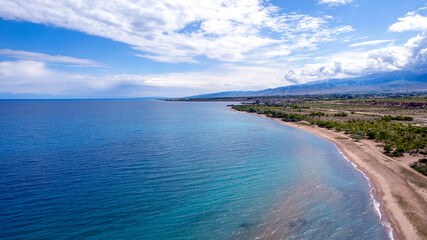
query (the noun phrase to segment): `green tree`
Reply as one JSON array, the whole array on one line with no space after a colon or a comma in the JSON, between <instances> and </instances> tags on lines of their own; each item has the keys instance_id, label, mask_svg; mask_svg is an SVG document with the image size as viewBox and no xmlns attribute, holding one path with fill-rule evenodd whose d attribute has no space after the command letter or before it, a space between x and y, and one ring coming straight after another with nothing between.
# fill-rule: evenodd
<instances>
[{"instance_id":1,"label":"green tree","mask_svg":"<svg viewBox=\"0 0 427 240\"><path fill-rule=\"evenodd\" d=\"M369 131L368 129L367 135L368 139L372 140L376 138L377 132L375 130L371 129Z\"/></svg>"},{"instance_id":2,"label":"green tree","mask_svg":"<svg viewBox=\"0 0 427 240\"><path fill-rule=\"evenodd\" d=\"M385 144L383 148L386 153L387 153L391 152L392 148L392 146L388 144L386 144L386 146Z\"/></svg>"},{"instance_id":3,"label":"green tree","mask_svg":"<svg viewBox=\"0 0 427 240\"><path fill-rule=\"evenodd\" d=\"M363 138L363 132L359 131L355 134L354 134L351 136L353 140L354 139L357 143L358 142Z\"/></svg>"}]
</instances>

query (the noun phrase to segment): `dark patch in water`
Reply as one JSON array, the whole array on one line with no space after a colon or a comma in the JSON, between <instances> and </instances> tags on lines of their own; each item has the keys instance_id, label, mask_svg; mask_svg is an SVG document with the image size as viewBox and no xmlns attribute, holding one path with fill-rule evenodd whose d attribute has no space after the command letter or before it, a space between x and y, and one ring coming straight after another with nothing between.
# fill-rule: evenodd
<instances>
[{"instance_id":1,"label":"dark patch in water","mask_svg":"<svg viewBox=\"0 0 427 240\"><path fill-rule=\"evenodd\" d=\"M248 229L250 226L251 225L247 223L243 223L238 226L241 228L243 228Z\"/></svg>"},{"instance_id":2,"label":"dark patch in water","mask_svg":"<svg viewBox=\"0 0 427 240\"><path fill-rule=\"evenodd\" d=\"M288 224L288 226L293 228L294 227L299 227L304 225L308 223L308 221L304 219L298 219L294 221L290 221Z\"/></svg>"}]
</instances>

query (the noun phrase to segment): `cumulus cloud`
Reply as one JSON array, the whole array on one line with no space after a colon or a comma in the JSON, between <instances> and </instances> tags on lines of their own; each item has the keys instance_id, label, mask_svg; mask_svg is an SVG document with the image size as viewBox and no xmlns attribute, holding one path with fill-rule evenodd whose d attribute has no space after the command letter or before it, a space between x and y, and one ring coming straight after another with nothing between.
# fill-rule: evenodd
<instances>
[{"instance_id":1,"label":"cumulus cloud","mask_svg":"<svg viewBox=\"0 0 427 240\"><path fill-rule=\"evenodd\" d=\"M326 4L330 6L334 6L345 5L349 3L353 2L353 0L319 0L319 4Z\"/></svg>"},{"instance_id":2,"label":"cumulus cloud","mask_svg":"<svg viewBox=\"0 0 427 240\"><path fill-rule=\"evenodd\" d=\"M164 62L196 62L198 56L229 62L205 71L139 75L135 74L112 74L98 75L69 73L52 69L45 63L61 63L82 66L99 66L100 64L92 60L5 49L0 50L0 54L21 60L0 62L0 91L5 93L28 94L44 94L95 97L110 96L151 96L165 93L170 96L185 96L219 91L238 90L256 90L326 79L356 77L379 72L400 70L427 71L427 33L422 14L422 8L408 14L389 27L391 31L417 30L421 32L403 44L395 45L393 40L376 40L353 43L350 47L370 46L390 42L387 46L369 50L357 48L323 57L313 58L306 52L301 53L296 51L303 49L315 49L320 43L334 41L339 35L354 30L349 26L328 27L331 16L315 17L303 14L280 14L276 7L256 0L204 1L203 3L188 1L146 1L133 3L129 1L111 1L102 3L97 1L86 3L36 0L32 2L18 1L0 1L0 16L6 19L22 20L68 28L126 43L140 51L136 55ZM300 61L311 61L310 64L298 65ZM275 32L271 36L263 32ZM344 4L348 1L335 1ZM143 7L150 3L150 7Z\"/></svg>"},{"instance_id":3,"label":"cumulus cloud","mask_svg":"<svg viewBox=\"0 0 427 240\"><path fill-rule=\"evenodd\" d=\"M421 71L427 70L427 35L418 35L410 39L405 44L398 46L389 46L368 51L348 51L326 57L327 61L314 64L307 64L301 67L288 70L284 75L284 79L291 81L302 83L311 81L335 78L346 78L362 76L378 72L383 72L400 70Z\"/></svg>"},{"instance_id":4,"label":"cumulus cloud","mask_svg":"<svg viewBox=\"0 0 427 240\"><path fill-rule=\"evenodd\" d=\"M411 30L426 30L427 28L427 17L418 14L414 15L408 15L402 18L399 18L399 22L392 24L389 29L391 31L397 32L401 32Z\"/></svg>"},{"instance_id":5,"label":"cumulus cloud","mask_svg":"<svg viewBox=\"0 0 427 240\"><path fill-rule=\"evenodd\" d=\"M73 58L73 57L57 55L50 55L41 53L25 51L21 51L8 49L0 49L0 55L3 55L14 58L39 62L43 62L60 63L73 65L77 66L92 67L99 67L103 66L103 65L95 61L88 59Z\"/></svg>"},{"instance_id":6,"label":"cumulus cloud","mask_svg":"<svg viewBox=\"0 0 427 240\"><path fill-rule=\"evenodd\" d=\"M284 79L290 82L302 83L319 80L346 78L358 77L379 72L384 72L400 70L407 70L415 72L423 72L427 71L427 18L418 14L427 9L427 7L422 7L415 11L407 13L405 17L399 18L397 22L390 26L389 31L400 32L410 30L417 30L423 32L409 39L405 44L399 45L393 45L394 40L375 40L351 44L350 47L354 47L370 45L376 45L381 43L390 42L389 46L366 51L358 50L354 50L338 53L318 59L318 63L306 64L305 65L287 70L284 75Z\"/></svg>"},{"instance_id":7,"label":"cumulus cloud","mask_svg":"<svg viewBox=\"0 0 427 240\"><path fill-rule=\"evenodd\" d=\"M278 87L298 83L304 83L312 81L336 78L356 77L379 72L402 70L422 71L427 69L427 35L420 34L401 45L393 45L368 51L356 50L336 54L318 59L318 63L307 64L300 67L288 68L282 64L277 64L267 67L232 64L224 64L214 69L198 72L189 72L139 75L135 74L85 75L64 72L51 69L43 62L25 60L0 62L0 88L2 93L64 95L72 96L97 97L121 96L128 97L163 95L179 97L212 92L236 90L255 90Z\"/></svg>"},{"instance_id":8,"label":"cumulus cloud","mask_svg":"<svg viewBox=\"0 0 427 240\"><path fill-rule=\"evenodd\" d=\"M79 31L125 43L142 52L138 56L164 62L197 62L197 57L202 56L217 60L230 62L249 61L257 57L270 58L285 56L299 49L308 47L312 48L323 42L336 40L337 35L354 30L349 26L328 27L331 16L315 17L302 14L281 14L278 8L261 0L209 0L201 1L193 0L173 1L169 0L155 1L147 0L143 1L117 0L106 1L96 0L83 2L79 1L53 0L37 0L31 1L18 0L14 1L0 1L0 17L9 20L23 20L41 24L47 24ZM262 54L266 48L271 49L268 54ZM267 34L272 31L276 34Z\"/></svg>"},{"instance_id":9,"label":"cumulus cloud","mask_svg":"<svg viewBox=\"0 0 427 240\"><path fill-rule=\"evenodd\" d=\"M427 16L423 16L419 14L422 12L427 9L427 7L422 7L415 11L414 11L407 13L405 17L399 18L398 17L398 22L397 22L393 24L389 27L389 31L397 32L410 31L410 30L417 31L423 31L427 30Z\"/></svg>"}]
</instances>

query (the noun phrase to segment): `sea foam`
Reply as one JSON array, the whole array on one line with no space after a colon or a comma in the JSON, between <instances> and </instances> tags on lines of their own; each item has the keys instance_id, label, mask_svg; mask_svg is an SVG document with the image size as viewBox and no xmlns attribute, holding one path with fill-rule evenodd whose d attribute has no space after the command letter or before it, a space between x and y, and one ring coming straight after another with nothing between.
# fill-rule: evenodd
<instances>
[{"instance_id":1,"label":"sea foam","mask_svg":"<svg viewBox=\"0 0 427 240\"><path fill-rule=\"evenodd\" d=\"M368 176L361 170L360 170L354 162L350 161L347 157L335 143L335 145L339 152L343 157L346 160L358 171L362 174L367 181L369 188L370 197L371 201L371 205L375 212L379 218L382 226L386 229L388 236L391 240L394 240L394 233L391 224L386 217L386 216L381 213L381 203L377 200L378 198L375 193L375 189Z\"/></svg>"}]
</instances>

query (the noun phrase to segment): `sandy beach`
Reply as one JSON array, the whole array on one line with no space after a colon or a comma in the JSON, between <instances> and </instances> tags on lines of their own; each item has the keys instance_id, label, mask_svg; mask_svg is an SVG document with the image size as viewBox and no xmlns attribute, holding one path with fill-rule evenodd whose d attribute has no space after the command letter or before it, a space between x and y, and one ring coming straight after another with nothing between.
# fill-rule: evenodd
<instances>
[{"instance_id":1,"label":"sandy beach","mask_svg":"<svg viewBox=\"0 0 427 240\"><path fill-rule=\"evenodd\" d=\"M321 137L336 144L346 157L356 165L361 171L367 175L370 181L374 185L375 193L381 205L381 212L385 213L387 219L391 224L394 239L406 239L410 240L423 239L427 239L426 235L427 211L427 178L409 167L409 163L416 159L412 156L407 156L396 158L392 158L383 154L379 142L364 140L357 142L344 133L317 127L302 123L284 122L279 119L270 118L279 123L311 133ZM249 113L262 117L266 116L253 113Z\"/></svg>"}]
</instances>

